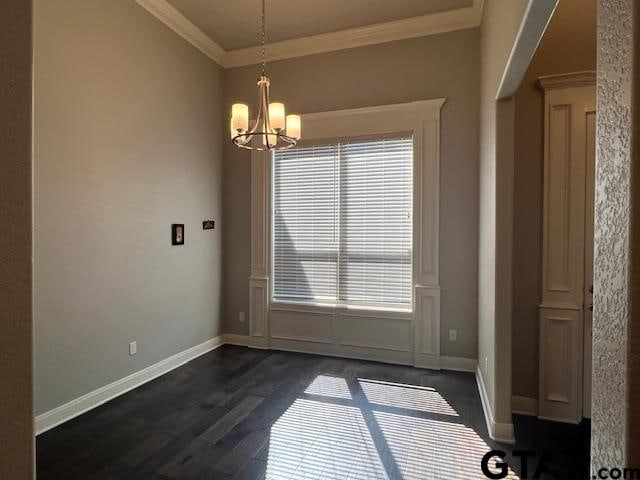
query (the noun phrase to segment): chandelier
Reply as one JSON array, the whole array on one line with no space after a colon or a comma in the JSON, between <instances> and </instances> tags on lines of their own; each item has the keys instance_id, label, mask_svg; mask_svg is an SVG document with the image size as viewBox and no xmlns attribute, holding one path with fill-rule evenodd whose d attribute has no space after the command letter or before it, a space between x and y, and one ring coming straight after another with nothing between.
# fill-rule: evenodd
<instances>
[{"instance_id":1,"label":"chandelier","mask_svg":"<svg viewBox=\"0 0 640 480\"><path fill-rule=\"evenodd\" d=\"M299 115L286 115L284 103L270 103L269 96L270 81L266 73L265 41L266 11L265 0L262 0L262 71L257 84L259 88L259 99L258 114L252 127L249 129L249 109L247 105L239 103L232 105L231 130L232 141L237 147L252 150L280 150L294 147L301 136L301 119Z\"/></svg>"}]
</instances>

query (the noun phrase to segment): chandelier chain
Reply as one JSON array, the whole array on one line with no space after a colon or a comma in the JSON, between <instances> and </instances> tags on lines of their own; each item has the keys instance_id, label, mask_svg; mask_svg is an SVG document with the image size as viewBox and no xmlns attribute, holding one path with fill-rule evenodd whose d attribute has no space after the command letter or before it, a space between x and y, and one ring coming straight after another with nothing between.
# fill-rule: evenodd
<instances>
[{"instance_id":1,"label":"chandelier chain","mask_svg":"<svg viewBox=\"0 0 640 480\"><path fill-rule=\"evenodd\" d=\"M261 40L262 48L262 75L265 75L266 71L266 0L262 0L262 36Z\"/></svg>"}]
</instances>

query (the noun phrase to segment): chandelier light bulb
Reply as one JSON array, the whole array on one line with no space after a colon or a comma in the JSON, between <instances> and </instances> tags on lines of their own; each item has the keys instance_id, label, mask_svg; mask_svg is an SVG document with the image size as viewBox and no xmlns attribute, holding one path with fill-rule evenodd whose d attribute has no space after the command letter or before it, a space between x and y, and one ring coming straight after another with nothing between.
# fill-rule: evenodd
<instances>
[{"instance_id":1,"label":"chandelier light bulb","mask_svg":"<svg viewBox=\"0 0 640 480\"><path fill-rule=\"evenodd\" d=\"M249 110L247 105L238 103L232 106L232 128L237 133L235 134L247 131L249 127Z\"/></svg>"},{"instance_id":2,"label":"chandelier light bulb","mask_svg":"<svg viewBox=\"0 0 640 480\"><path fill-rule=\"evenodd\" d=\"M284 104L280 103L271 103L269 106L269 120L272 128L276 133L285 129L285 108Z\"/></svg>"},{"instance_id":3,"label":"chandelier light bulb","mask_svg":"<svg viewBox=\"0 0 640 480\"><path fill-rule=\"evenodd\" d=\"M301 137L301 117L298 115L288 115L286 118L286 132L288 136L298 141Z\"/></svg>"}]
</instances>

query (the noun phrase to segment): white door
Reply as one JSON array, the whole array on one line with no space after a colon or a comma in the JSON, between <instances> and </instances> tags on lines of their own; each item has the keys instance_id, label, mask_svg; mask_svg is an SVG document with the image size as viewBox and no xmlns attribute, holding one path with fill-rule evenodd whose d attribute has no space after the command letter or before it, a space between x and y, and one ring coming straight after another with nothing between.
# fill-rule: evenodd
<instances>
[{"instance_id":1,"label":"white door","mask_svg":"<svg viewBox=\"0 0 640 480\"><path fill-rule=\"evenodd\" d=\"M593 271L594 249L594 207L595 185L595 127L596 117L595 112L588 112L586 122L586 165L585 218L585 255L584 278L584 345L583 352L584 356L583 375L583 417L591 418L592 337L593 297Z\"/></svg>"},{"instance_id":2,"label":"white door","mask_svg":"<svg viewBox=\"0 0 640 480\"><path fill-rule=\"evenodd\" d=\"M590 72L540 78L540 83L545 91L545 139L542 300L540 307L540 335L538 417L563 422L580 423L584 416L590 416L591 390L591 330L592 314L589 307L592 302L591 288L593 276L593 227L595 155L595 72Z\"/></svg>"}]
</instances>

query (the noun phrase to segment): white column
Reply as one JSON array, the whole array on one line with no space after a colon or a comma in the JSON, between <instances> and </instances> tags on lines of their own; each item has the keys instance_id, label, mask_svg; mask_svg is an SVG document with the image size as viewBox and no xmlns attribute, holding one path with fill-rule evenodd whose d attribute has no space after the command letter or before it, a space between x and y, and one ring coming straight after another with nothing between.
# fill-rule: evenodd
<instances>
[{"instance_id":1,"label":"white column","mask_svg":"<svg viewBox=\"0 0 640 480\"><path fill-rule=\"evenodd\" d=\"M250 324L249 335L249 346L256 348L268 348L269 342L270 258L271 239L270 234L271 158L269 152L253 152L251 158L251 271L249 279L249 320Z\"/></svg>"}]
</instances>

